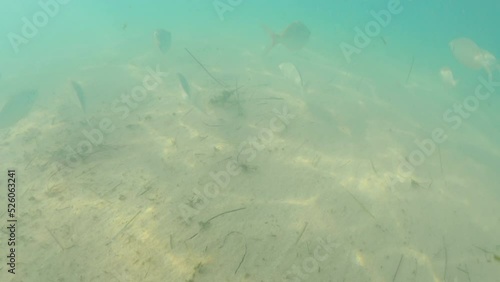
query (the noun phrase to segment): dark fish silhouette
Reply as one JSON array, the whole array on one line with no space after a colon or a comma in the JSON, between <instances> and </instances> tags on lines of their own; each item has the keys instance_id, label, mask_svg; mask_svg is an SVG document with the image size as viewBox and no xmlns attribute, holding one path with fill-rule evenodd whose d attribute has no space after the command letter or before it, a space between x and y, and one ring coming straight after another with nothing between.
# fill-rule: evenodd
<instances>
[{"instance_id":1,"label":"dark fish silhouette","mask_svg":"<svg viewBox=\"0 0 500 282\"><path fill-rule=\"evenodd\" d=\"M6 128L14 125L20 120L27 116L31 110L38 95L37 91L33 90L27 90L29 91L24 91L10 98L7 102L2 108L0 112L0 128Z\"/></svg>"},{"instance_id":2,"label":"dark fish silhouette","mask_svg":"<svg viewBox=\"0 0 500 282\"><path fill-rule=\"evenodd\" d=\"M297 21L290 24L281 34L277 34L273 32L270 28L264 26L264 27L270 35L272 39L272 43L270 47L267 48L266 53L267 53L275 46L280 44L284 46L288 49L292 51L297 51L303 48L307 43L311 34L309 29L300 21Z\"/></svg>"},{"instance_id":3,"label":"dark fish silhouette","mask_svg":"<svg viewBox=\"0 0 500 282\"><path fill-rule=\"evenodd\" d=\"M170 48L171 46L171 33L163 29L157 29L154 33L154 40L156 45L157 45L161 52L165 54Z\"/></svg>"},{"instance_id":4,"label":"dark fish silhouette","mask_svg":"<svg viewBox=\"0 0 500 282\"><path fill-rule=\"evenodd\" d=\"M84 113L86 113L87 104L83 90L80 84L74 81L71 81L71 84L77 96L81 106Z\"/></svg>"}]
</instances>

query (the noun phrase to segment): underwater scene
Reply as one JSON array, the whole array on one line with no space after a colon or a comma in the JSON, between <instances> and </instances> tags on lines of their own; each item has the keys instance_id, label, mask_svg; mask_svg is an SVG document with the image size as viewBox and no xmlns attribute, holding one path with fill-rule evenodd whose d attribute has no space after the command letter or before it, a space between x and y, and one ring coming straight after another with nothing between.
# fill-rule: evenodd
<instances>
[{"instance_id":1,"label":"underwater scene","mask_svg":"<svg viewBox=\"0 0 500 282\"><path fill-rule=\"evenodd\" d=\"M500 70L499 1L489 0L478 2L459 0L330 0L148 0L20 0L0 2L0 235L0 281L29 282L221 281L276 282L285 281L352 282L500 282Z\"/></svg>"}]
</instances>

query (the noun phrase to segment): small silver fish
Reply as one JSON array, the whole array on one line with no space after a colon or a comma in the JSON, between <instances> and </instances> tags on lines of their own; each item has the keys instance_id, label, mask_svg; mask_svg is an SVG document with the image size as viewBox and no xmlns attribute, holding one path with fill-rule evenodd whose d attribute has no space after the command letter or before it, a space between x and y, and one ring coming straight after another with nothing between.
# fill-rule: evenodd
<instances>
[{"instance_id":1,"label":"small silver fish","mask_svg":"<svg viewBox=\"0 0 500 282\"><path fill-rule=\"evenodd\" d=\"M452 70L448 67L443 67L442 69L441 67L440 74L442 79L445 84L449 86L454 87L458 84L458 82L454 77Z\"/></svg>"},{"instance_id":2,"label":"small silver fish","mask_svg":"<svg viewBox=\"0 0 500 282\"><path fill-rule=\"evenodd\" d=\"M183 93L182 95L184 99L191 99L192 97L191 90L189 84L187 80L181 73L177 73L180 85L183 91Z\"/></svg>"},{"instance_id":3,"label":"small silver fish","mask_svg":"<svg viewBox=\"0 0 500 282\"><path fill-rule=\"evenodd\" d=\"M171 33L163 29L157 29L154 33L154 39L155 43L163 54L164 54L170 49L171 45Z\"/></svg>"},{"instance_id":4,"label":"small silver fish","mask_svg":"<svg viewBox=\"0 0 500 282\"><path fill-rule=\"evenodd\" d=\"M185 100L187 100L198 109L202 112L206 114L206 113L205 109L200 105L202 104L197 94L196 96L196 91L193 92L187 79L181 73L177 73L178 80L183 92L182 95Z\"/></svg>"},{"instance_id":5,"label":"small silver fish","mask_svg":"<svg viewBox=\"0 0 500 282\"><path fill-rule=\"evenodd\" d=\"M295 65L289 62L285 62L280 64L279 67L281 71L285 78L291 81L296 84L296 85L301 87L303 86L302 77Z\"/></svg>"},{"instance_id":6,"label":"small silver fish","mask_svg":"<svg viewBox=\"0 0 500 282\"><path fill-rule=\"evenodd\" d=\"M289 62L285 62L280 64L279 67L284 77L288 80L292 82L301 89L301 94L304 94L304 85L301 74L300 73L295 65Z\"/></svg>"},{"instance_id":7,"label":"small silver fish","mask_svg":"<svg viewBox=\"0 0 500 282\"><path fill-rule=\"evenodd\" d=\"M493 54L477 45L474 41L468 38L461 37L463 38L457 38L453 40L449 43L450 48L455 58L463 65L471 69L477 69L475 70L483 69L486 71L490 79L492 78L492 71L500 70L500 66L498 63L496 58Z\"/></svg>"},{"instance_id":8,"label":"small silver fish","mask_svg":"<svg viewBox=\"0 0 500 282\"><path fill-rule=\"evenodd\" d=\"M25 117L31 110L38 95L37 91L33 90L27 90L29 91L24 91L10 98L7 102L2 108L0 112L0 128L7 128L12 126Z\"/></svg>"},{"instance_id":9,"label":"small silver fish","mask_svg":"<svg viewBox=\"0 0 500 282\"><path fill-rule=\"evenodd\" d=\"M86 113L87 105L84 93L82 88L80 84L74 81L71 81L71 84L75 92L80 103L80 105L84 113Z\"/></svg>"}]
</instances>

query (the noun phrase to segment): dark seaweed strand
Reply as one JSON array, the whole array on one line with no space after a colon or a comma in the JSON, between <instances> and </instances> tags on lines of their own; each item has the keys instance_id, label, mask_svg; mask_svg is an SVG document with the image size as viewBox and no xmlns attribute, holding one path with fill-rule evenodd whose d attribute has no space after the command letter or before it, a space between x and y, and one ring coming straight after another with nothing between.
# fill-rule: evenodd
<instances>
[{"instance_id":1,"label":"dark seaweed strand","mask_svg":"<svg viewBox=\"0 0 500 282\"><path fill-rule=\"evenodd\" d=\"M214 77L205 67L190 51L186 48L185 49L190 55L204 70L211 78L221 86L223 87L227 87L226 86Z\"/></svg>"},{"instance_id":2,"label":"dark seaweed strand","mask_svg":"<svg viewBox=\"0 0 500 282\"><path fill-rule=\"evenodd\" d=\"M362 209L366 212L375 220L376 220L375 216L357 199L351 192L347 191L355 201L359 204Z\"/></svg>"},{"instance_id":3,"label":"dark seaweed strand","mask_svg":"<svg viewBox=\"0 0 500 282\"><path fill-rule=\"evenodd\" d=\"M216 218L225 214L235 212L241 210L246 209L246 207L241 207L243 208L240 208L224 212L219 214L215 216L214 216L206 221L204 222L207 223Z\"/></svg>"},{"instance_id":4,"label":"dark seaweed strand","mask_svg":"<svg viewBox=\"0 0 500 282\"><path fill-rule=\"evenodd\" d=\"M299 242L305 231L308 225L308 222L306 222L300 234L295 243L296 244Z\"/></svg>"},{"instance_id":5,"label":"dark seaweed strand","mask_svg":"<svg viewBox=\"0 0 500 282\"><path fill-rule=\"evenodd\" d=\"M234 274L236 274L244 261L245 258L247 253L247 245L245 242L245 250L244 255L243 255L241 260Z\"/></svg>"},{"instance_id":6,"label":"dark seaweed strand","mask_svg":"<svg viewBox=\"0 0 500 282\"><path fill-rule=\"evenodd\" d=\"M394 282L398 273L399 269L403 259L403 255L402 254L399 262L395 273L393 277L393 280L392 281Z\"/></svg>"}]
</instances>

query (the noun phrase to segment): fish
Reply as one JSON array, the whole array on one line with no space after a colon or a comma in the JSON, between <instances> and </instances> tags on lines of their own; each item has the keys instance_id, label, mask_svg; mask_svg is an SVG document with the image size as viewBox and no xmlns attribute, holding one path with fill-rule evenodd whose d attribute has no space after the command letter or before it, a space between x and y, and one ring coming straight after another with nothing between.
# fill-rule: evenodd
<instances>
[{"instance_id":1,"label":"fish","mask_svg":"<svg viewBox=\"0 0 500 282\"><path fill-rule=\"evenodd\" d=\"M449 42L449 46L455 58L463 65L471 69L480 70L478 69L483 69L487 72L490 77L492 76L492 71L499 68L496 57L488 51L483 49L479 46L472 40L468 38L463 37L461 38L457 38Z\"/></svg>"},{"instance_id":2,"label":"fish","mask_svg":"<svg viewBox=\"0 0 500 282\"><path fill-rule=\"evenodd\" d=\"M264 26L264 28L269 34L272 40L272 44L269 46L265 52L266 53L270 52L272 48L280 44L284 46L291 51L297 51L302 49L307 43L310 37L311 33L309 29L300 21L295 21L287 26L287 27L281 34L277 34L273 32L269 27Z\"/></svg>"},{"instance_id":3,"label":"fish","mask_svg":"<svg viewBox=\"0 0 500 282\"><path fill-rule=\"evenodd\" d=\"M182 95L184 99L191 99L192 97L190 86L187 80L181 73L177 73L177 76L179 80L180 85L183 91L183 93Z\"/></svg>"},{"instance_id":4,"label":"fish","mask_svg":"<svg viewBox=\"0 0 500 282\"><path fill-rule=\"evenodd\" d=\"M455 87L458 83L457 79L456 81L453 74L453 73L449 67L443 67L442 69L441 67L440 74L442 79L444 83L450 86Z\"/></svg>"},{"instance_id":5,"label":"fish","mask_svg":"<svg viewBox=\"0 0 500 282\"><path fill-rule=\"evenodd\" d=\"M87 105L84 93L82 88L80 84L74 81L71 81L71 83L72 87L75 92L80 103L80 105L84 113L86 113L87 107Z\"/></svg>"},{"instance_id":6,"label":"fish","mask_svg":"<svg viewBox=\"0 0 500 282\"><path fill-rule=\"evenodd\" d=\"M475 42L468 38L458 38L453 40L449 44L450 48L454 56L460 63L469 68L474 69L480 69L483 67L477 59L477 56L481 54L482 50Z\"/></svg>"},{"instance_id":7,"label":"fish","mask_svg":"<svg viewBox=\"0 0 500 282\"><path fill-rule=\"evenodd\" d=\"M284 62L279 65L279 68L286 79L292 82L301 89L303 95L304 87L302 77L296 66L292 63L288 62Z\"/></svg>"},{"instance_id":8,"label":"fish","mask_svg":"<svg viewBox=\"0 0 500 282\"><path fill-rule=\"evenodd\" d=\"M170 48L171 46L171 34L170 32L163 29L158 29L154 31L154 38L155 44L164 55Z\"/></svg>"},{"instance_id":9,"label":"fish","mask_svg":"<svg viewBox=\"0 0 500 282\"><path fill-rule=\"evenodd\" d=\"M482 52L475 57L475 58L487 73L491 80L493 70L499 70L500 66L498 65L496 57L488 51L483 49L482 48Z\"/></svg>"},{"instance_id":10,"label":"fish","mask_svg":"<svg viewBox=\"0 0 500 282\"><path fill-rule=\"evenodd\" d=\"M39 93L35 90L27 90L19 93L11 97L5 104L2 108L0 112L0 129L8 128L14 125L21 120L27 116L31 110Z\"/></svg>"},{"instance_id":11,"label":"fish","mask_svg":"<svg viewBox=\"0 0 500 282\"><path fill-rule=\"evenodd\" d=\"M205 109L201 106L201 102L198 96L195 92L192 91L189 83L185 76L180 73L177 73L178 81L179 79L179 84L182 90L182 97L196 107L197 109L206 114L206 113Z\"/></svg>"}]
</instances>

